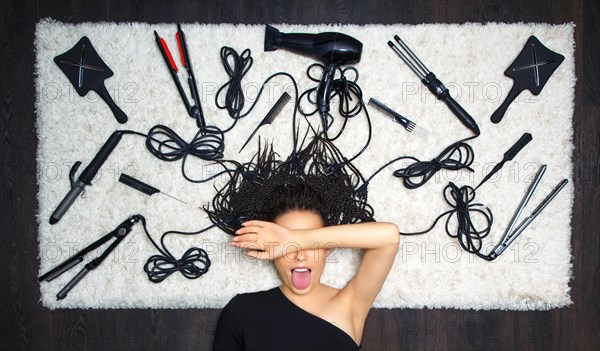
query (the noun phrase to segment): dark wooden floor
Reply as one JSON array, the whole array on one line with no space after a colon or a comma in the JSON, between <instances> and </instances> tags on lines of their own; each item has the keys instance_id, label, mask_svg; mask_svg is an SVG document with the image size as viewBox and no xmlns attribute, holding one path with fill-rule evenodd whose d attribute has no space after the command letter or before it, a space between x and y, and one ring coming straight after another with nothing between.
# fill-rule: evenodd
<instances>
[{"instance_id":1,"label":"dark wooden floor","mask_svg":"<svg viewBox=\"0 0 600 351\"><path fill-rule=\"evenodd\" d=\"M35 135L33 34L36 22L46 17L69 22L96 21L275 23L407 23L522 22L575 23L577 84L576 88L574 172L575 199L572 224L573 228L572 247L573 258L572 307L544 312L433 310L373 310L368 318L363 340L364 350L427 349L451 350L482 349L598 350L600 317L598 261L600 225L599 155L600 133L600 95L598 87L600 64L600 2L579 0L525 1L480 0L476 1L388 1L370 0L350 2L338 1L228 1L223 3L202 1L107 0L81 1L58 0L48 1L2 0L0 4L1 66L0 119L1 185L0 200L2 229L0 234L1 284L0 350L108 349L171 350L209 349L220 310L71 310L49 311L39 304L36 218Z\"/></svg>"}]
</instances>

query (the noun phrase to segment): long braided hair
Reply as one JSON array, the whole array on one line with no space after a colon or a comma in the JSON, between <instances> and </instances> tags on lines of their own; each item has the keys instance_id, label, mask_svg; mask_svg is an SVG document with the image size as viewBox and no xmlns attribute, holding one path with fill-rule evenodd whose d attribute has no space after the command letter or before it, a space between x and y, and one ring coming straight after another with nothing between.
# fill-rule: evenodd
<instances>
[{"instance_id":1,"label":"long braided hair","mask_svg":"<svg viewBox=\"0 0 600 351\"><path fill-rule=\"evenodd\" d=\"M243 221L254 219L272 221L278 216L290 210L307 210L316 212L321 216L326 226L374 221L372 207L368 204L366 191L357 191L358 185L365 181L359 171L345 159L340 150L333 143L317 135L303 148L294 152L285 160L279 160L271 145L259 145L258 151L249 162L237 165L236 171L230 173L230 179L217 193L210 204L203 208L213 223L228 234L233 235Z\"/></svg>"}]
</instances>

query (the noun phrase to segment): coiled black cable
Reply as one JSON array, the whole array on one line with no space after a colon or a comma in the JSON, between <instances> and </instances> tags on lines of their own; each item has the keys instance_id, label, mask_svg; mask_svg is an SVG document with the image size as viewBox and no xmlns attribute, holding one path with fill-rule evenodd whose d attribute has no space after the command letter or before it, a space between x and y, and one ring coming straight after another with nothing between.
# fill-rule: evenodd
<instances>
[{"instance_id":1,"label":"coiled black cable","mask_svg":"<svg viewBox=\"0 0 600 351\"><path fill-rule=\"evenodd\" d=\"M123 130L123 134L131 134L141 136L145 138L145 144L150 153L162 161L172 162L182 159L181 168L181 173L186 180L193 183L202 183L207 182L220 176L225 173L238 172L237 168L238 163L230 160L221 160L223 148L222 136L216 132L203 134L200 129L189 144L174 131L168 127L163 125L156 125L146 134L129 130ZM203 179L194 179L188 176L186 169L186 163L188 156L194 156L202 159L211 161L222 166L223 170ZM230 163L234 164L233 170L227 167L225 163ZM208 126L209 130L213 127Z\"/></svg>"},{"instance_id":2,"label":"coiled black cable","mask_svg":"<svg viewBox=\"0 0 600 351\"><path fill-rule=\"evenodd\" d=\"M223 134L229 132L237 123L242 118L248 115L253 110L260 98L267 83L275 76L283 74L285 72L279 72L274 74L267 78L260 88L254 101L248 109L244 112L245 101L244 88L242 82L243 77L247 74L253 63L250 49L245 49L240 56L235 49L225 46L221 48L220 54L222 63L225 70L230 79L222 86L218 90L215 96L215 105L220 109L226 109L233 122L230 126L221 131ZM225 91L225 97L221 98L223 91ZM223 105L219 102L223 99Z\"/></svg>"},{"instance_id":3,"label":"coiled black cable","mask_svg":"<svg viewBox=\"0 0 600 351\"><path fill-rule=\"evenodd\" d=\"M223 133L215 127L207 126L203 133L199 130L189 144L169 127L162 125L156 125L149 130L146 142L146 146L153 155L163 161L176 161L183 158L184 160L190 155L198 157L204 160L216 160L222 158L224 149L223 137Z\"/></svg>"},{"instance_id":4,"label":"coiled black cable","mask_svg":"<svg viewBox=\"0 0 600 351\"><path fill-rule=\"evenodd\" d=\"M349 119L358 116L364 109L367 123L367 140L361 149L352 157L344 161L344 163L339 165L333 165L336 167L341 167L351 162L361 155L366 149L370 143L372 134L372 129L370 117L364 103L362 90L357 83L359 76L358 70L354 67L348 67L344 68L336 67L339 77L333 80L331 84L331 88L330 101L339 96L338 114L343 118L341 127L334 136L329 136L329 130L334 121L333 115L329 114L326 119L321 133L326 141L334 141L340 137L344 131ZM306 117L315 115L318 111L317 107L311 111L304 111L301 106L302 101L305 97L311 104L316 105L316 101L314 97L318 89L318 85L303 92L298 99L298 109L301 114ZM319 63L314 63L308 67L306 73L309 79L317 83L321 83L320 79L314 76L312 72L315 67L325 71L325 66ZM352 72L355 76L350 80L347 72Z\"/></svg>"},{"instance_id":5,"label":"coiled black cable","mask_svg":"<svg viewBox=\"0 0 600 351\"><path fill-rule=\"evenodd\" d=\"M225 46L221 50L221 57L226 71L231 79L218 90L216 97L218 108L226 108L234 120L233 124L223 131L219 127L207 125L199 129L189 143L170 128L164 125L157 125L151 128L147 134L132 131L128 133L144 136L146 140L145 146L158 159L171 162L181 160L181 173L186 180L193 183L201 183L209 181L223 174L236 171L225 167L224 162L236 162L232 161L219 161L223 156L225 145L224 134L236 125L237 120L251 112L259 97L244 115L240 114L244 104L244 98L241 81L252 65L253 60L249 49L244 50L240 57L234 49ZM208 161L214 161L223 166L224 170L204 179L194 179L187 175L185 166L189 155ZM224 107L218 104L218 97L225 87L227 89ZM233 59L233 64L229 63L230 58Z\"/></svg>"},{"instance_id":6,"label":"coiled black cable","mask_svg":"<svg viewBox=\"0 0 600 351\"><path fill-rule=\"evenodd\" d=\"M483 247L483 239L490 233L493 222L493 215L490 209L486 206L480 203L473 203L476 194L474 189L469 186L458 187L454 183L450 182L444 189L443 195L445 202L452 208L437 217L431 226L427 230L416 232L400 232L400 235L420 235L430 232L436 225L439 220L446 216L445 230L448 236L457 239L461 247L468 252L472 253L483 259L490 260L494 259L489 255L485 255L480 252ZM480 216L484 225L479 229L476 228L472 217L476 215Z\"/></svg>"},{"instance_id":7,"label":"coiled black cable","mask_svg":"<svg viewBox=\"0 0 600 351\"><path fill-rule=\"evenodd\" d=\"M289 74L285 72L279 72L271 75L263 83L254 102L246 112L242 113L245 102L242 83L242 79L252 66L253 60L250 49L244 50L240 56L232 47L221 47L221 57L224 68L230 79L216 92L215 103L221 109L226 109L234 121L229 127L223 130L215 126L206 126L198 130L190 142L183 139L172 129L164 125L157 125L151 128L147 134L131 131L124 131L125 133L138 135L146 138L146 147L154 156L161 160L171 162L181 160L181 173L186 180L193 183L203 183L209 181L226 173L230 175L242 172L238 162L230 160L222 160L225 147L225 134L233 128L239 119L247 115L254 109L268 82L279 76L286 76L292 81L295 91L293 119L293 125L296 126L296 115L298 108L299 91L295 79ZM197 157L203 160L212 161L222 166L223 170L203 179L195 179L189 176L186 170L186 163L189 156ZM297 134L293 133L293 155L296 151L298 146ZM219 104L219 98L226 89L224 106ZM256 178L256 174L244 173L244 177ZM234 167L228 168L225 163L231 163Z\"/></svg>"},{"instance_id":8,"label":"coiled black cable","mask_svg":"<svg viewBox=\"0 0 600 351\"><path fill-rule=\"evenodd\" d=\"M475 190L469 186L458 187L451 181L444 189L443 195L445 202L452 208L437 217L433 224L426 230L418 232L400 232L400 235L419 235L427 233L432 230L440 219L447 216L445 227L447 235L457 239L462 248L467 251L487 260L491 260L490 256L481 254L481 249L483 245L482 239L489 234L493 220L492 212L482 204L473 202L475 195ZM366 198L368 183L380 172L391 164L403 159L415 161L406 167L394 171L393 175L402 179L404 186L408 189L415 189L426 183L441 169L455 170L466 169L473 171L471 167L474 160L474 152L471 146L465 143L479 135L475 135L458 141L448 146L436 157L430 161L421 161L411 156L401 156L386 163L370 176L356 191ZM471 214L481 215L485 224L483 229L476 229ZM452 218L456 223L456 229L452 228Z\"/></svg>"},{"instance_id":9,"label":"coiled black cable","mask_svg":"<svg viewBox=\"0 0 600 351\"><path fill-rule=\"evenodd\" d=\"M250 49L245 49L240 56L233 48L225 46L221 48L220 55L223 66L230 80L219 88L215 97L215 104L220 109L226 109L231 118L238 119L248 114L252 109L251 107L246 113L242 114L245 102L245 100L242 82L243 77L247 74L253 64L253 60ZM219 105L219 97L224 89L227 89L223 105Z\"/></svg>"},{"instance_id":10,"label":"coiled black cable","mask_svg":"<svg viewBox=\"0 0 600 351\"><path fill-rule=\"evenodd\" d=\"M216 225L212 225L196 232L188 232L170 231L163 233L160 240L161 246L157 245L149 233L145 218L139 215L141 221L145 232L148 238L161 255L153 255L149 258L144 266L144 270L148 276L149 280L155 283L160 283L172 274L179 271L184 276L189 279L196 279L207 273L211 265L211 261L206 251L202 248L192 247L185 252L180 259L175 258L173 254L167 249L164 242L164 238L168 235L172 234L191 235L199 234L207 231Z\"/></svg>"},{"instance_id":11,"label":"coiled black cable","mask_svg":"<svg viewBox=\"0 0 600 351\"><path fill-rule=\"evenodd\" d=\"M392 173L396 177L402 179L403 185L408 189L416 189L423 185L428 181L441 169L456 170L466 169L473 172L471 166L474 160L474 152L471 146L465 143L478 135L460 140L448 146L436 157L430 161L422 161L412 156L400 156L389 161L382 166L376 171L361 185L362 191L366 191L366 188L371 180L384 169L394 163L401 160L412 160L414 162L407 166L396 170Z\"/></svg>"},{"instance_id":12,"label":"coiled black cable","mask_svg":"<svg viewBox=\"0 0 600 351\"><path fill-rule=\"evenodd\" d=\"M403 168L398 169L393 172L394 176L402 179L404 186L408 189L415 189L423 185L435 175L440 169L455 170L467 169L473 173L471 166L474 160L474 152L471 146L464 141L469 139L465 139L452 144L445 149L436 157L430 161L421 161L413 157L403 157L406 159L411 159L415 162Z\"/></svg>"},{"instance_id":13,"label":"coiled black cable","mask_svg":"<svg viewBox=\"0 0 600 351\"><path fill-rule=\"evenodd\" d=\"M256 175L249 172L244 172L239 163L232 160L221 160L225 148L224 137L225 131L213 126L207 126L203 129L199 129L192 139L189 143L182 138L172 129L164 125L156 125L149 130L148 134L138 132L129 130L123 130L123 134L132 134L144 137L146 140L145 144L148 150L156 157L161 160L170 162L182 160L181 167L181 173L186 180L193 183L203 183L214 179L224 174L228 174L231 176L236 173L244 173L244 177L256 178ZM190 155L208 161L213 161L223 167L223 170L205 178L199 179L195 179L189 176L186 170L186 163ZM297 104L299 93L296 81L291 75L285 72L278 72L268 77L264 82L260 89L256 100L251 107L250 110L254 107L265 87L271 80L279 76L284 76L290 79L293 83L295 95L293 117L293 125L296 126L296 116L298 109L298 104ZM293 147L292 154L295 155L298 148L298 138L297 131L294 127L293 140ZM233 167L229 168L225 164L233 164Z\"/></svg>"}]
</instances>

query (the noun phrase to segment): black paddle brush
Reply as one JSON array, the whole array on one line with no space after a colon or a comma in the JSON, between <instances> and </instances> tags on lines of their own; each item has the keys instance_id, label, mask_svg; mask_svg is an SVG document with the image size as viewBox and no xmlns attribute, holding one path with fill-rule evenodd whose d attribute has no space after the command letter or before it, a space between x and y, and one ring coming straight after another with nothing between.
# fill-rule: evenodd
<instances>
[{"instance_id":1,"label":"black paddle brush","mask_svg":"<svg viewBox=\"0 0 600 351\"><path fill-rule=\"evenodd\" d=\"M509 106L513 101L525 88L535 95L539 94L553 73L564 60L564 56L552 51L546 47L534 36L530 36L524 47L513 63L507 69L504 74L514 80L513 86L506 98L499 108L492 114L491 119L492 123L499 123L502 119Z\"/></svg>"},{"instance_id":2,"label":"black paddle brush","mask_svg":"<svg viewBox=\"0 0 600 351\"><path fill-rule=\"evenodd\" d=\"M83 97L91 90L95 91L108 105L119 123L126 123L128 118L124 112L114 102L104 84L104 80L114 75L112 70L105 64L96 51L88 38L84 36L79 40L75 46L66 52L55 57L54 61L65 74L79 95Z\"/></svg>"}]
</instances>

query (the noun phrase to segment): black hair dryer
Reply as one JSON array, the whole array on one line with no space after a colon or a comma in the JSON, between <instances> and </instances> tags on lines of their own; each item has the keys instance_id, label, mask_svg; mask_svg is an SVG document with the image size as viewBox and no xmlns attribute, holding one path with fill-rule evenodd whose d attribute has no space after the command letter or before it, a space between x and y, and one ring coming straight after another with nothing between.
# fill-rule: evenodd
<instances>
[{"instance_id":1,"label":"black hair dryer","mask_svg":"<svg viewBox=\"0 0 600 351\"><path fill-rule=\"evenodd\" d=\"M336 68L341 65L354 64L360 61L362 50L362 43L358 40L348 35L336 32L327 32L315 34L301 33L282 33L274 27L266 25L264 51L273 51L280 48L289 51L310 57L320 61L326 66L317 91L317 108L323 119L325 131L327 128L327 118L329 110L329 97L331 90L331 84L334 78Z\"/></svg>"}]
</instances>

